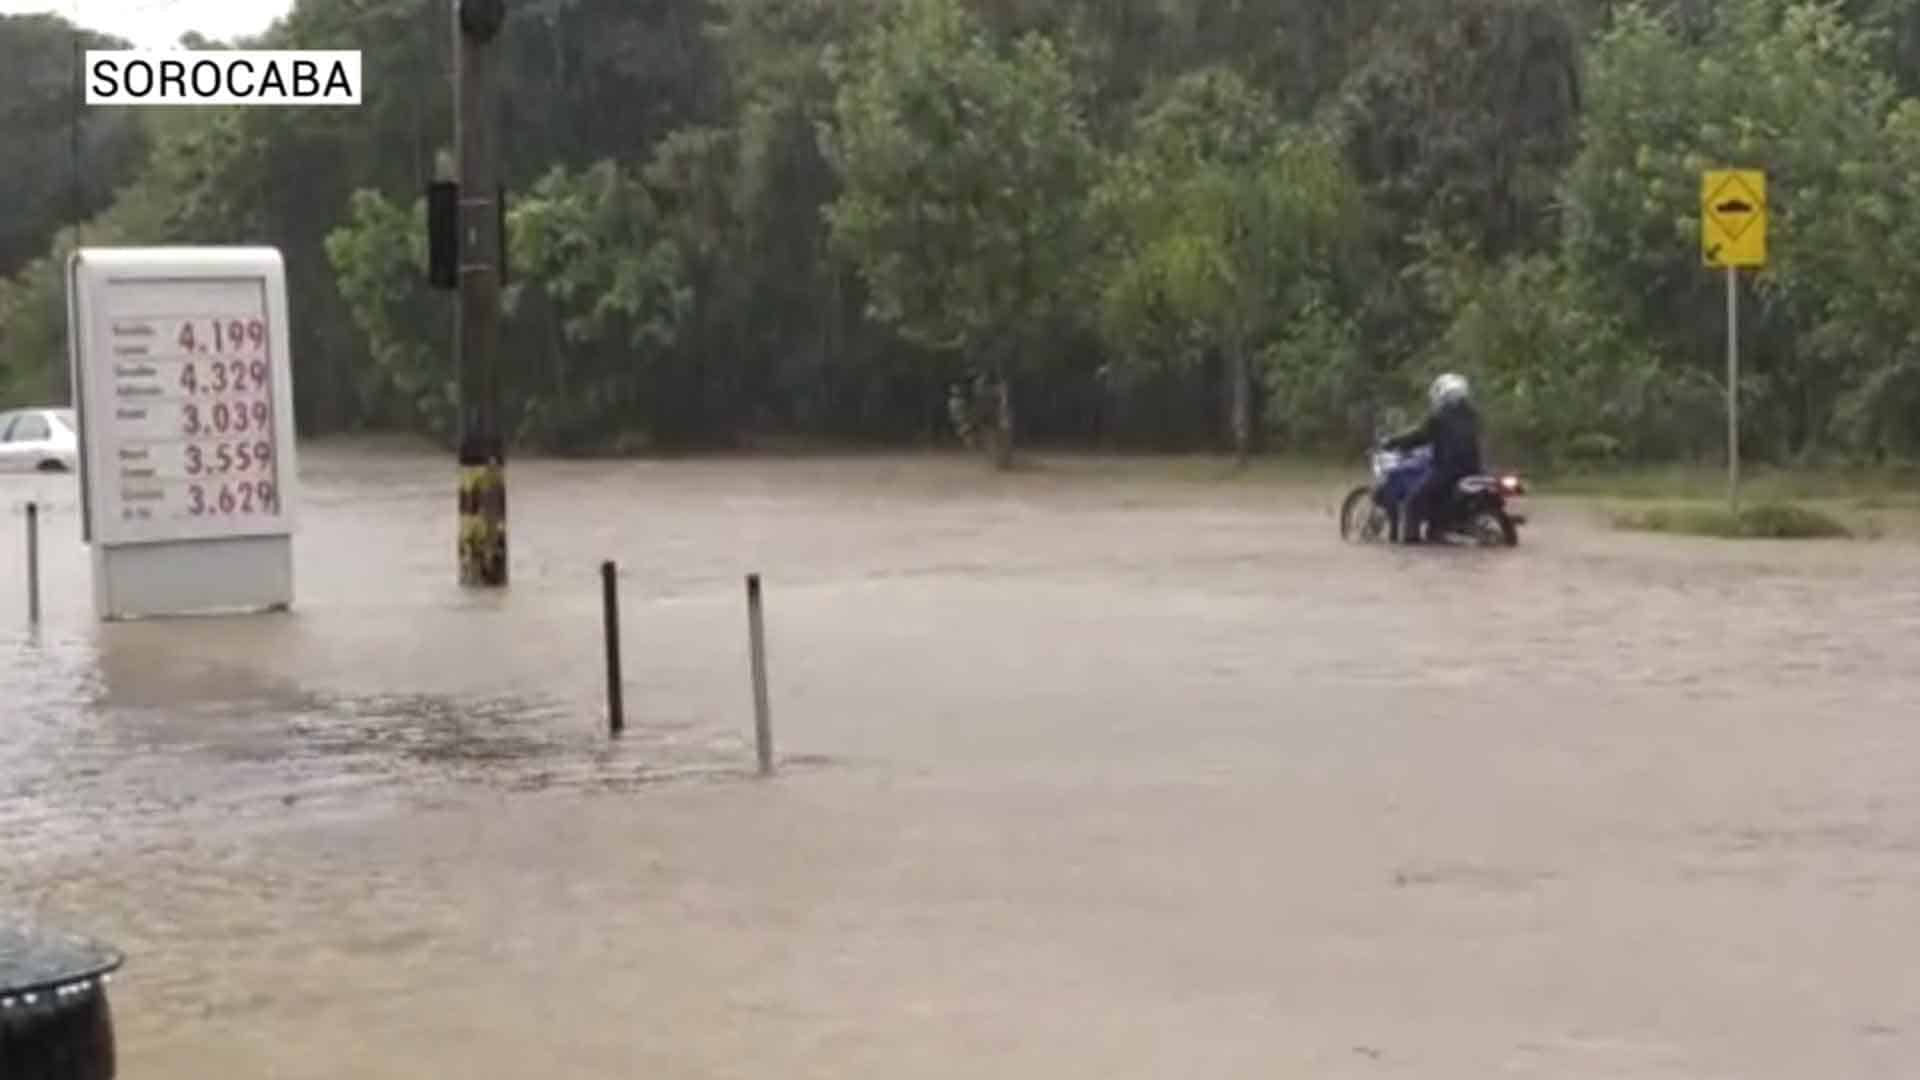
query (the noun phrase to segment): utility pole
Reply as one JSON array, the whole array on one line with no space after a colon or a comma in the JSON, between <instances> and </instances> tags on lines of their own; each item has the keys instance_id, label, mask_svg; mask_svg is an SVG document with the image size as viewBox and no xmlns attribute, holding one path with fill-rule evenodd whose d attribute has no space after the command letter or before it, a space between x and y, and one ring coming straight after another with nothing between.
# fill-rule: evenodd
<instances>
[{"instance_id":1,"label":"utility pole","mask_svg":"<svg viewBox=\"0 0 1920 1080\"><path fill-rule=\"evenodd\" d=\"M496 201L501 191L497 153L496 40L505 16L505 0L455 0L455 137L460 176L458 214L458 326L457 361L460 412L458 573L462 585L504 587L508 582L505 444L500 425L499 359L501 219Z\"/></svg>"},{"instance_id":2,"label":"utility pole","mask_svg":"<svg viewBox=\"0 0 1920 1080\"><path fill-rule=\"evenodd\" d=\"M80 6L77 0L74 6L72 52L73 79L69 138L71 162L71 194L72 233L70 251L77 251L84 246L84 228L86 201L83 168L83 142L82 123L85 106L84 32L80 23ZM63 394L71 402L74 390L70 365L62 362L63 358L49 352L48 388L58 396Z\"/></svg>"}]
</instances>

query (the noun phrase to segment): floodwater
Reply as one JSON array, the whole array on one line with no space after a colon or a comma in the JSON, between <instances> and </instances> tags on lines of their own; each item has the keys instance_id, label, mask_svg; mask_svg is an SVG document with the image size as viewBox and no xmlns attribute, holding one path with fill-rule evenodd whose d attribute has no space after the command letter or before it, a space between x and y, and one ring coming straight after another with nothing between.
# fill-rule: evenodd
<instances>
[{"instance_id":1,"label":"floodwater","mask_svg":"<svg viewBox=\"0 0 1920 1080\"><path fill-rule=\"evenodd\" d=\"M465 594L453 584L453 468L443 457L362 443L306 449L293 614L96 625L71 480L0 480L0 753L0 909L105 938L131 955L114 991L125 1075L140 1078L636 1077L1905 1077L1920 1059L1920 547L1905 541L1746 547L1615 534L1548 504L1515 552L1407 552L1340 545L1325 485L1176 482L1155 465L1067 461L1008 478L941 457L512 466L513 586L504 594ZM754 780L742 575L764 574L779 778ZM598 565L620 562L628 735L605 738ZM18 503L47 498L44 626L25 631Z\"/></svg>"}]
</instances>

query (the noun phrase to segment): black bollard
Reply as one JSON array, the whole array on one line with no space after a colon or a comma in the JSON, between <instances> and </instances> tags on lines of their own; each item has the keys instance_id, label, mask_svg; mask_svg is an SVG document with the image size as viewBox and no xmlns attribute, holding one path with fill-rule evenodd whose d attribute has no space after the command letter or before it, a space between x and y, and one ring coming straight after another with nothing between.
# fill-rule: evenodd
<instances>
[{"instance_id":1,"label":"black bollard","mask_svg":"<svg viewBox=\"0 0 1920 1080\"><path fill-rule=\"evenodd\" d=\"M761 583L758 573L747 576L751 665L755 713L756 749L760 776L768 776L773 772L773 753L767 685Z\"/></svg>"},{"instance_id":2,"label":"black bollard","mask_svg":"<svg viewBox=\"0 0 1920 1080\"><path fill-rule=\"evenodd\" d=\"M37 503L30 501L26 506L27 582L29 623L36 625L40 622L41 609L39 571L39 508Z\"/></svg>"},{"instance_id":3,"label":"black bollard","mask_svg":"<svg viewBox=\"0 0 1920 1080\"><path fill-rule=\"evenodd\" d=\"M601 567L603 590L603 605L610 737L618 737L624 729L617 592L617 568L613 561L604 561Z\"/></svg>"}]
</instances>

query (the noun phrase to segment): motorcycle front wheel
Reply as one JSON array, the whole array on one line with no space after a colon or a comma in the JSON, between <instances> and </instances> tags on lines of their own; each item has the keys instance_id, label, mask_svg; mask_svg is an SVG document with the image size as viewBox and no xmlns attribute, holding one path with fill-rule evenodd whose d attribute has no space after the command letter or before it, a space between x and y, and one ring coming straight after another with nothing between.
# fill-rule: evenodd
<instances>
[{"instance_id":1,"label":"motorcycle front wheel","mask_svg":"<svg viewBox=\"0 0 1920 1080\"><path fill-rule=\"evenodd\" d=\"M1373 501L1371 487L1359 485L1347 494L1340 507L1340 531L1343 540L1356 543L1378 542L1385 537L1390 525L1386 511Z\"/></svg>"}]
</instances>

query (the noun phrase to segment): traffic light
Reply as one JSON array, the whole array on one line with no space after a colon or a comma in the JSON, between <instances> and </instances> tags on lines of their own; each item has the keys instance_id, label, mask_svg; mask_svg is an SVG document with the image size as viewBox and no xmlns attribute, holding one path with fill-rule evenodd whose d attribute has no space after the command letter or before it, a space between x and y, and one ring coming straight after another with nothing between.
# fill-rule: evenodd
<instances>
[{"instance_id":1,"label":"traffic light","mask_svg":"<svg viewBox=\"0 0 1920 1080\"><path fill-rule=\"evenodd\" d=\"M460 240L459 184L452 181L434 181L427 186L427 215L429 257L428 278L433 288L451 290L459 288Z\"/></svg>"},{"instance_id":2,"label":"traffic light","mask_svg":"<svg viewBox=\"0 0 1920 1080\"><path fill-rule=\"evenodd\" d=\"M480 43L489 42L497 35L505 17L505 0L459 0L459 18L462 32Z\"/></svg>"}]
</instances>

